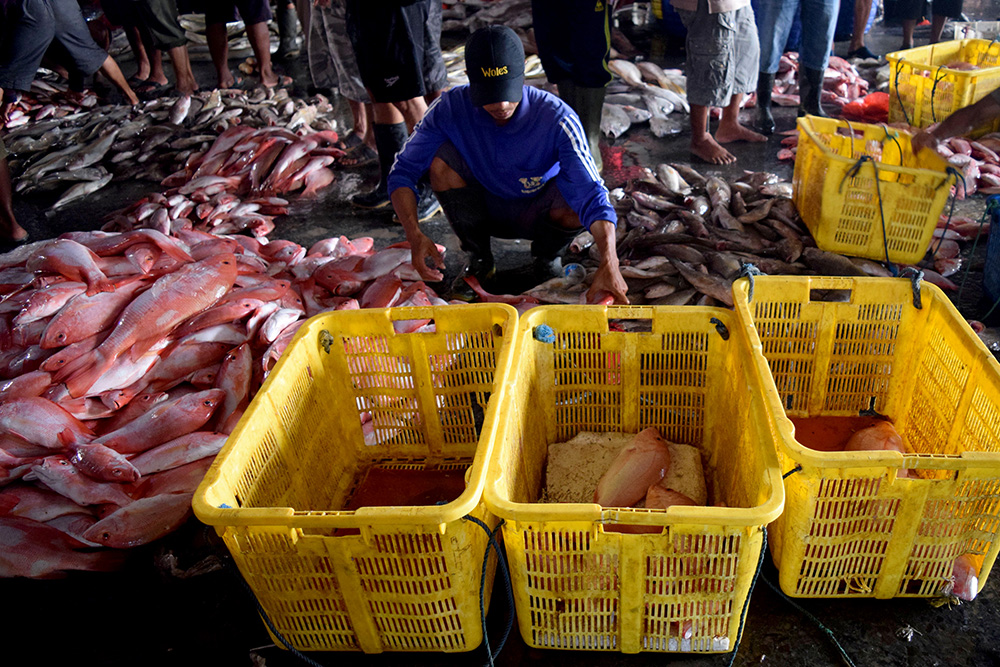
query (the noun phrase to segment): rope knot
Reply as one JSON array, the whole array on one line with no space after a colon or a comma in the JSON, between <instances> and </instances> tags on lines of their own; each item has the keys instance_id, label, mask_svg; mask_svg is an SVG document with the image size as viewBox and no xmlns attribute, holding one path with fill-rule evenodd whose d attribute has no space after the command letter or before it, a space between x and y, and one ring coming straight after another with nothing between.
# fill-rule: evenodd
<instances>
[{"instance_id":1,"label":"rope knot","mask_svg":"<svg viewBox=\"0 0 1000 667\"><path fill-rule=\"evenodd\" d=\"M913 294L913 304L915 308L922 309L922 303L921 298L920 285L924 277L924 272L914 267L907 267L900 273L900 277L910 277Z\"/></svg>"},{"instance_id":2,"label":"rope knot","mask_svg":"<svg viewBox=\"0 0 1000 667\"><path fill-rule=\"evenodd\" d=\"M749 286L748 289L748 302L753 301L754 291L754 276L766 275L752 263L742 263L738 277L742 278L744 277L748 279Z\"/></svg>"}]
</instances>

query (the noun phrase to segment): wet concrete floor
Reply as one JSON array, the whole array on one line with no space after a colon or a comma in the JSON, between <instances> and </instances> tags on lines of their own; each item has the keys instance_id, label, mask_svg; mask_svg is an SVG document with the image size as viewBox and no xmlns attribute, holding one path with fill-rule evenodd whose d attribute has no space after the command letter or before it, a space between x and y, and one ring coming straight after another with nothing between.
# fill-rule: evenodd
<instances>
[{"instance_id":1,"label":"wet concrete floor","mask_svg":"<svg viewBox=\"0 0 1000 667\"><path fill-rule=\"evenodd\" d=\"M154 544L130 551L123 572L112 576L75 574L61 581L0 581L3 600L0 622L9 641L10 665L19 663L12 651L15 644L37 664L126 665L264 665L277 666L301 664L297 658L274 646L224 548L212 530L192 519L181 530ZM1000 653L995 638L1000 630L1000 601L996 582L989 582L976 601L938 609L922 599L868 600L797 600L795 606L773 590L778 574L767 557L748 609L745 631L734 665L820 666L845 664L834 644L834 637L856 664L891 667L984 666L1000 664ZM288 215L278 220L273 238L286 238L305 245L336 234L374 236L378 248L403 239L401 227L391 222L390 213L358 213L345 201L350 194L373 185L378 176L374 168L358 172L342 172L337 182L312 201L294 200ZM545 665L549 667L588 665L635 667L668 664L687 667L711 667L729 664L730 655L695 656L531 649L521 640L515 625L495 665ZM51 238L67 230L96 228L106 214L161 186L154 183L115 184L91 199L46 219L41 201L18 199L15 208L20 219L35 239ZM484 648L461 654L390 653L379 655L316 653L309 656L324 665L471 665L487 663ZM608 147L626 150L625 160L653 166L662 161L689 161L686 132L671 140L656 140L645 130L634 130ZM778 134L765 144L732 146L740 162L732 167L700 170L725 176L738 175L742 169L771 170L790 180L792 164L777 162ZM527 243L505 242L497 246L499 267L514 285L529 264ZM423 227L431 237L447 246L449 274L457 271L463 261L454 236L440 214ZM498 578L487 626L494 646L500 639L508 611ZM978 273L972 273L960 307L966 317L979 317L991 305L982 301ZM900 29L877 26L868 46L881 53L898 48ZM307 92L303 58L285 67L295 77L298 94ZM957 211L977 219L983 210L981 197L962 204ZM776 110L780 130L794 127L793 110ZM195 62L196 72L205 87L213 82L206 65ZM195 568L222 562L225 568L197 575ZM679 55L666 53L662 62L676 65ZM982 247L973 260L981 272ZM847 43L837 43L837 53L843 53ZM346 122L345 104L337 105Z\"/></svg>"}]
</instances>

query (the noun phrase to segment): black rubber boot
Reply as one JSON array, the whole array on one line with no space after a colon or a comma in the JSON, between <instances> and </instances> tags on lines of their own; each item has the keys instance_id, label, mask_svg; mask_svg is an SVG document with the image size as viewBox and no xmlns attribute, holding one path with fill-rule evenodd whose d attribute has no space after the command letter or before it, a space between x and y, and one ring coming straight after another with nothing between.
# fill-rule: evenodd
<instances>
[{"instance_id":1,"label":"black rubber boot","mask_svg":"<svg viewBox=\"0 0 1000 667\"><path fill-rule=\"evenodd\" d=\"M799 75L800 104L798 110L798 116L810 115L822 117L828 117L821 106L821 99L823 88L823 71L800 67Z\"/></svg>"},{"instance_id":2,"label":"black rubber boot","mask_svg":"<svg viewBox=\"0 0 1000 667\"><path fill-rule=\"evenodd\" d=\"M758 80L757 95L758 121L758 130L765 135L772 135L775 129L775 125L771 109L771 98L775 74L771 74L760 72Z\"/></svg>"},{"instance_id":3,"label":"black rubber boot","mask_svg":"<svg viewBox=\"0 0 1000 667\"><path fill-rule=\"evenodd\" d=\"M373 209L380 209L389 205L390 201L387 189L387 179L396 155L402 148L408 136L405 122L391 125L383 124L374 124L373 129L380 166L381 176L379 184L372 192L356 195L351 200L352 204L360 208Z\"/></svg>"},{"instance_id":4,"label":"black rubber boot","mask_svg":"<svg viewBox=\"0 0 1000 667\"><path fill-rule=\"evenodd\" d=\"M286 59L293 58L299 55L300 51L297 38L298 28L297 14L294 5L287 4L284 0L278 0L276 7L276 16L279 32L280 41L276 57L280 59Z\"/></svg>"},{"instance_id":5,"label":"black rubber boot","mask_svg":"<svg viewBox=\"0 0 1000 667\"><path fill-rule=\"evenodd\" d=\"M463 279L470 274L477 278L481 284L492 280L495 274L495 263L491 248L486 203L481 191L471 187L464 187L434 192L444 213L460 242L460 246L469 256L467 265L454 281L452 288L452 297L460 300L471 301L476 295Z\"/></svg>"},{"instance_id":6,"label":"black rubber boot","mask_svg":"<svg viewBox=\"0 0 1000 667\"><path fill-rule=\"evenodd\" d=\"M587 139L591 154L599 173L603 170L602 158L599 147L600 132L600 125L605 95L605 87L594 88L579 86L569 80L557 83L561 98L565 101L576 111Z\"/></svg>"}]
</instances>

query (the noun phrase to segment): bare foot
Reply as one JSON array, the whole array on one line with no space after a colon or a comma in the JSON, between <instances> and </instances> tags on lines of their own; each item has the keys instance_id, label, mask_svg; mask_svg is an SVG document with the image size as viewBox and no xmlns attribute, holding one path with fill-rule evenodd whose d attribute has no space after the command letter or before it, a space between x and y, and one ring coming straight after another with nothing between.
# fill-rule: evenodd
<instances>
[{"instance_id":1,"label":"bare foot","mask_svg":"<svg viewBox=\"0 0 1000 667\"><path fill-rule=\"evenodd\" d=\"M724 148L710 135L706 134L702 139L691 138L690 152L694 155L708 163L715 164L731 164L736 162L736 158Z\"/></svg>"},{"instance_id":2,"label":"bare foot","mask_svg":"<svg viewBox=\"0 0 1000 667\"><path fill-rule=\"evenodd\" d=\"M732 126L719 124L715 136L715 140L721 144L729 143L737 141L758 142L766 142L767 138L763 135L753 131L739 124Z\"/></svg>"},{"instance_id":3,"label":"bare foot","mask_svg":"<svg viewBox=\"0 0 1000 667\"><path fill-rule=\"evenodd\" d=\"M28 232L21 227L13 218L12 214L6 224L0 224L0 242L11 242L18 243L28 238Z\"/></svg>"},{"instance_id":4,"label":"bare foot","mask_svg":"<svg viewBox=\"0 0 1000 667\"><path fill-rule=\"evenodd\" d=\"M231 71L227 70L223 76L219 76L218 83L218 89L230 89L235 87L238 83L234 77Z\"/></svg>"}]
</instances>

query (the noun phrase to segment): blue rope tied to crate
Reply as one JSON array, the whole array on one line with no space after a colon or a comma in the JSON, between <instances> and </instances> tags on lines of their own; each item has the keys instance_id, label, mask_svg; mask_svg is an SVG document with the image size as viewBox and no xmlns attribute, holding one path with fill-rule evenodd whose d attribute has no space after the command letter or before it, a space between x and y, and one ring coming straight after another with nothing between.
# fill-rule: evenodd
<instances>
[{"instance_id":1,"label":"blue rope tied to crate","mask_svg":"<svg viewBox=\"0 0 1000 667\"><path fill-rule=\"evenodd\" d=\"M856 665L847 653L836 637L832 630L827 627L816 617L789 597L777 586L766 577L761 577L767 585L790 605L814 623L820 630L826 634L836 647L839 652L842 659L849 667L856 667Z\"/></svg>"},{"instance_id":2,"label":"blue rope tied to crate","mask_svg":"<svg viewBox=\"0 0 1000 667\"><path fill-rule=\"evenodd\" d=\"M745 600L741 614L736 642L728 661L725 667L732 667L736 658L743 633L746 615L748 610L751 597L756 583L761 571L765 553L767 552L767 531L766 526L762 526L762 541L760 553L756 570Z\"/></svg>"},{"instance_id":3,"label":"blue rope tied to crate","mask_svg":"<svg viewBox=\"0 0 1000 667\"><path fill-rule=\"evenodd\" d=\"M803 469L800 463L795 466L795 467L782 475L783 480L796 473L801 471Z\"/></svg>"},{"instance_id":4,"label":"blue rope tied to crate","mask_svg":"<svg viewBox=\"0 0 1000 667\"><path fill-rule=\"evenodd\" d=\"M910 275L913 294L913 304L915 308L922 309L922 304L921 300L920 287L921 282L924 276L924 272L914 267L907 267L901 272L900 277L906 277Z\"/></svg>"},{"instance_id":5,"label":"blue rope tied to crate","mask_svg":"<svg viewBox=\"0 0 1000 667\"><path fill-rule=\"evenodd\" d=\"M897 62L895 72L894 86L898 101L905 120L908 125L911 123L900 95L899 92L899 87L898 80L904 58L900 58Z\"/></svg>"},{"instance_id":6,"label":"blue rope tied to crate","mask_svg":"<svg viewBox=\"0 0 1000 667\"><path fill-rule=\"evenodd\" d=\"M532 332L533 338L538 341L547 344L555 342L556 336L555 338L554 330L549 325L543 324L535 326Z\"/></svg>"},{"instance_id":7,"label":"blue rope tied to crate","mask_svg":"<svg viewBox=\"0 0 1000 667\"><path fill-rule=\"evenodd\" d=\"M748 302L753 301L754 291L754 276L766 275L761 271L752 263L742 263L738 277L744 277L748 279Z\"/></svg>"},{"instance_id":8,"label":"blue rope tied to crate","mask_svg":"<svg viewBox=\"0 0 1000 667\"><path fill-rule=\"evenodd\" d=\"M889 268L890 272L894 277L898 275L898 271L895 265L889 260L886 228L883 203L880 191L880 184L877 163L875 159L869 155L862 155L857 160L845 174L841 181L838 192L842 193L844 184L847 180L856 177L865 162L869 162L873 166L876 193L882 228L882 233L885 256L885 261Z\"/></svg>"},{"instance_id":9,"label":"blue rope tied to crate","mask_svg":"<svg viewBox=\"0 0 1000 667\"><path fill-rule=\"evenodd\" d=\"M515 607L509 570L503 552L500 548L496 536L505 522L504 519L500 519L496 528L491 531L484 522L470 515L465 515L462 519L471 521L478 525L487 533L488 543L485 551L481 573L480 590L480 607L483 638L483 644L486 648L489 667L493 667L508 638L513 625ZM485 585L488 561L491 547L495 550L505 585L509 610L505 630L495 652L490 647L487 630L485 603Z\"/></svg>"}]
</instances>

